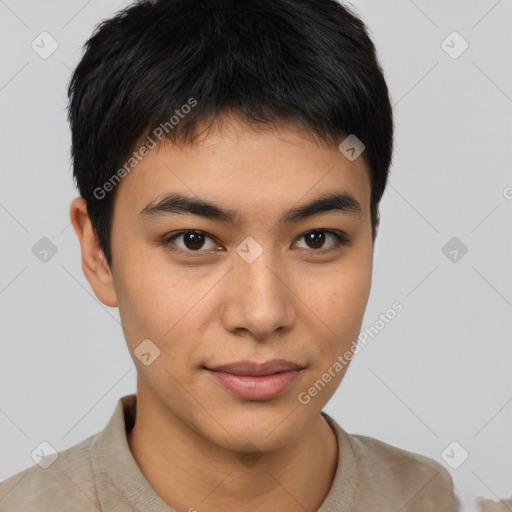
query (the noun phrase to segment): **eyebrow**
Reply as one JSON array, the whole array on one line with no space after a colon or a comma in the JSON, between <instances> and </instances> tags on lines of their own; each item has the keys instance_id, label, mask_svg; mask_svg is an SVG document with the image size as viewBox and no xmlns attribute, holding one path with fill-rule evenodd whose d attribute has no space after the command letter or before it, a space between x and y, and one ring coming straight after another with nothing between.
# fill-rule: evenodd
<instances>
[{"instance_id":1,"label":"eyebrow","mask_svg":"<svg viewBox=\"0 0 512 512\"><path fill-rule=\"evenodd\" d=\"M204 217L216 221L228 224L234 224L239 223L240 215L238 211L229 209L224 209L215 204L178 193L172 193L165 196L155 205L154 200L141 210L140 215L145 218L152 218L165 215L188 214ZM278 224L289 224L321 214L333 211L337 211L361 217L362 213L362 207L355 197L345 192L323 194L308 203L297 206L285 212L278 220Z\"/></svg>"}]
</instances>

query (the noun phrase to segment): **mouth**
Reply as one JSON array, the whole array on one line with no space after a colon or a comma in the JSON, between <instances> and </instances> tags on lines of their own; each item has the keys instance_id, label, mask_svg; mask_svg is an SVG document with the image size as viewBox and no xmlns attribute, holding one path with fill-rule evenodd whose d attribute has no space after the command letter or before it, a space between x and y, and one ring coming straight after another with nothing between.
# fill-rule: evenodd
<instances>
[{"instance_id":1,"label":"mouth","mask_svg":"<svg viewBox=\"0 0 512 512\"><path fill-rule=\"evenodd\" d=\"M282 360L273 360L260 364L249 361L245 361L213 367L214 368L203 367L208 373L230 393L245 400L258 401L266 401L277 397L282 394L296 382L303 367L290 361Z\"/></svg>"},{"instance_id":2,"label":"mouth","mask_svg":"<svg viewBox=\"0 0 512 512\"><path fill-rule=\"evenodd\" d=\"M275 359L260 363L249 361L242 361L218 366L212 367L205 367L207 370L232 374L242 376L267 376L285 372L295 371L299 371L303 369L302 366L291 361L280 359Z\"/></svg>"}]
</instances>

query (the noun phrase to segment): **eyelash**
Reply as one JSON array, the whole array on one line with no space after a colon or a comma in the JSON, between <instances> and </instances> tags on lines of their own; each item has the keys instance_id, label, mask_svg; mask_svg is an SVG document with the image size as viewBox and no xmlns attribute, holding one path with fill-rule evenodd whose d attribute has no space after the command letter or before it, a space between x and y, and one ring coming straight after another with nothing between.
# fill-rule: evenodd
<instances>
[{"instance_id":1,"label":"eyelash","mask_svg":"<svg viewBox=\"0 0 512 512\"><path fill-rule=\"evenodd\" d=\"M163 245L169 250L176 253L184 254L188 257L195 257L203 253L207 253L210 251L200 250L195 251L185 250L179 248L173 247L172 242L181 236L188 233L194 233L203 235L213 240L213 238L205 232L197 230L184 230L167 237L162 241ZM343 234L339 234L331 230L323 229L314 229L303 234L298 238L300 239L312 233L326 233L332 235L335 239L335 243L331 248L325 249L309 249L315 253L326 254L337 249L342 246L348 245L349 239Z\"/></svg>"}]
</instances>

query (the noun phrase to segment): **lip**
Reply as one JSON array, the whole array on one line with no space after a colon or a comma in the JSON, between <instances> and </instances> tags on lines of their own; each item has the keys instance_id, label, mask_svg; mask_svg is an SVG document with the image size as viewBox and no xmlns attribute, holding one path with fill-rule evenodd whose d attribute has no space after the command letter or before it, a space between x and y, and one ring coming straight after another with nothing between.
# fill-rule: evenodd
<instances>
[{"instance_id":1,"label":"lip","mask_svg":"<svg viewBox=\"0 0 512 512\"><path fill-rule=\"evenodd\" d=\"M283 372L294 371L298 371L303 368L297 364L287 360L281 359L275 359L260 363L249 361L241 361L205 369L213 371L226 373L243 376L265 376Z\"/></svg>"},{"instance_id":2,"label":"lip","mask_svg":"<svg viewBox=\"0 0 512 512\"><path fill-rule=\"evenodd\" d=\"M218 382L232 394L246 400L259 401L263 401L273 399L282 394L296 382L303 368L292 362L284 360L273 360L260 364L248 361L245 361L204 369Z\"/></svg>"},{"instance_id":3,"label":"lip","mask_svg":"<svg viewBox=\"0 0 512 512\"><path fill-rule=\"evenodd\" d=\"M294 383L299 378L300 370L287 371L263 376L248 376L209 370L206 371L211 375L227 389L231 393L245 400L262 401L269 400L280 395Z\"/></svg>"}]
</instances>

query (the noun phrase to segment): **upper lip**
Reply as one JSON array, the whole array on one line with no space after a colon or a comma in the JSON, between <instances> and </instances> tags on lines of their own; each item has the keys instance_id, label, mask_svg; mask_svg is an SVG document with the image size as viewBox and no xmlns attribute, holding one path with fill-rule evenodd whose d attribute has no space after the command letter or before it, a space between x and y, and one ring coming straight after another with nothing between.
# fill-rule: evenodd
<instances>
[{"instance_id":1,"label":"upper lip","mask_svg":"<svg viewBox=\"0 0 512 512\"><path fill-rule=\"evenodd\" d=\"M270 375L287 371L297 371L302 369L302 367L293 362L281 359L276 359L260 363L249 361L242 361L218 366L206 369L218 372L230 373L230 374L254 376L263 376Z\"/></svg>"}]
</instances>

